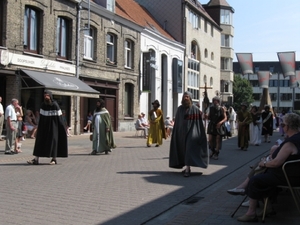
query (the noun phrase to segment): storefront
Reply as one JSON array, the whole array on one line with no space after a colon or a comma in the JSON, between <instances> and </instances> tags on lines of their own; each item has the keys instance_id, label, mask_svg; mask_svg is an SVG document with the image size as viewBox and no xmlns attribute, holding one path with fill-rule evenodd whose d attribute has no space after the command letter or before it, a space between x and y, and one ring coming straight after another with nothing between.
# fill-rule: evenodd
<instances>
[{"instance_id":1,"label":"storefront","mask_svg":"<svg viewBox=\"0 0 300 225\"><path fill-rule=\"evenodd\" d=\"M53 98L57 101L63 111L65 111L66 120L69 126L74 129L82 129L83 124L75 122L80 120L78 118L81 113L78 106L80 105L78 96L83 100L86 98L90 99L94 99L99 98L99 92L90 87L86 84L80 80L73 76L60 75L52 73L48 73L30 70L20 69L17 75L21 80L21 98L20 100L22 105L25 109L29 109L33 111L39 110L40 105L43 100L43 93L45 89L49 90L53 93ZM78 128L74 127L78 125Z\"/></svg>"}]
</instances>

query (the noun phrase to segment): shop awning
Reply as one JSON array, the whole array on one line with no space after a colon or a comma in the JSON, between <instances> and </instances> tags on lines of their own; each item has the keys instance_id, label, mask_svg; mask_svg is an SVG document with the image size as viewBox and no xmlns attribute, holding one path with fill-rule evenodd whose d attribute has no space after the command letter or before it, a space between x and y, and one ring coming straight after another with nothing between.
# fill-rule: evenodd
<instances>
[{"instance_id":1,"label":"shop awning","mask_svg":"<svg viewBox=\"0 0 300 225\"><path fill-rule=\"evenodd\" d=\"M24 69L20 70L25 74L31 78L36 82L42 86L30 87L35 88L45 88L49 90L51 90L54 95L64 95L73 96L71 95L82 97L95 98L99 98L100 93L89 86L80 80L73 76L68 76L42 72L27 70L22 70Z\"/></svg>"}]
</instances>

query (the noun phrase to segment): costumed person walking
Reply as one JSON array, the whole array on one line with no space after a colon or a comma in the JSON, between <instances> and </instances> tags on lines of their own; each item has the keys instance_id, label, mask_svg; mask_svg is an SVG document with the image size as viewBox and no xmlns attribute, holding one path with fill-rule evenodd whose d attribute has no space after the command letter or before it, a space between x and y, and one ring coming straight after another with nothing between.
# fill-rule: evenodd
<instances>
[{"instance_id":1,"label":"costumed person walking","mask_svg":"<svg viewBox=\"0 0 300 225\"><path fill-rule=\"evenodd\" d=\"M44 90L44 101L41 106L40 111L40 118L36 135L36 139L34 147L33 154L35 158L27 162L28 164L37 165L39 164L39 157L46 157L51 158L50 165L58 164L57 163L56 157L68 157L68 147L67 136L65 127L62 116L62 112L57 102L53 100L52 92L48 90Z\"/></svg>"},{"instance_id":2,"label":"costumed person walking","mask_svg":"<svg viewBox=\"0 0 300 225\"><path fill-rule=\"evenodd\" d=\"M209 136L209 147L211 151L210 157L211 157L216 160L218 159L219 154L222 147L222 139L226 134L226 127L223 125L227 118L224 108L220 106L220 98L217 96L212 99L213 106L209 107L209 111L207 117L209 121L208 127L207 129L207 133Z\"/></svg>"},{"instance_id":3,"label":"costumed person walking","mask_svg":"<svg viewBox=\"0 0 300 225\"><path fill-rule=\"evenodd\" d=\"M192 104L192 94L189 92L185 92L182 99L181 105L177 109L175 120L176 122L174 125L171 140L169 156L169 167L173 168L180 169L186 166L186 168L182 171L185 177L189 177L191 172L190 166L205 168L207 168L209 161L208 155L207 140L204 127L201 113L198 107Z\"/></svg>"},{"instance_id":4,"label":"costumed person walking","mask_svg":"<svg viewBox=\"0 0 300 225\"><path fill-rule=\"evenodd\" d=\"M152 143L156 143L155 147L159 147L163 142L162 138L166 139L166 134L164 122L163 112L160 108L159 110L160 104L158 100L156 100L151 104L153 105L153 109L149 111L149 113L148 117L150 122L150 127L147 140L147 147L151 147Z\"/></svg>"},{"instance_id":5,"label":"costumed person walking","mask_svg":"<svg viewBox=\"0 0 300 225\"><path fill-rule=\"evenodd\" d=\"M259 146L261 143L261 116L258 110L257 106L252 106L250 113L252 117L252 122L250 123L249 130L250 137L249 144L252 145Z\"/></svg>"},{"instance_id":6,"label":"costumed person walking","mask_svg":"<svg viewBox=\"0 0 300 225\"><path fill-rule=\"evenodd\" d=\"M114 139L110 115L108 111L105 107L105 103L103 99L98 99L96 104L96 108L93 115L92 125L93 129L92 140L92 147L93 151L89 154L94 155L98 154L96 153L101 153L105 152L105 154L107 154L112 151L110 150L116 148L115 144Z\"/></svg>"},{"instance_id":7,"label":"costumed person walking","mask_svg":"<svg viewBox=\"0 0 300 225\"><path fill-rule=\"evenodd\" d=\"M231 134L234 135L236 131L236 113L233 107L231 106L230 106L228 111L229 113L229 121L231 130Z\"/></svg>"},{"instance_id":8,"label":"costumed person walking","mask_svg":"<svg viewBox=\"0 0 300 225\"><path fill-rule=\"evenodd\" d=\"M273 132L273 115L271 111L270 112L270 107L269 105L265 105L264 110L262 113L262 133L261 133L264 137L264 142L266 142L270 143L270 136L272 136Z\"/></svg>"},{"instance_id":9,"label":"costumed person walking","mask_svg":"<svg viewBox=\"0 0 300 225\"><path fill-rule=\"evenodd\" d=\"M238 129L238 147L242 150L243 150L247 151L249 144L250 135L249 132L249 125L252 121L252 117L250 113L247 109L247 107L248 107L246 103L243 103L242 102L240 111L237 113Z\"/></svg>"}]
</instances>

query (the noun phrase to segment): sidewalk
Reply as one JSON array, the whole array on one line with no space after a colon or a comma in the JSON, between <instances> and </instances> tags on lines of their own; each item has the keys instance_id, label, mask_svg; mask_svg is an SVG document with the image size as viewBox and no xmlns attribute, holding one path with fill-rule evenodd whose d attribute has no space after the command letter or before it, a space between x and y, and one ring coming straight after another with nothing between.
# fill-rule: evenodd
<instances>
[{"instance_id":1,"label":"sidewalk","mask_svg":"<svg viewBox=\"0 0 300 225\"><path fill-rule=\"evenodd\" d=\"M50 159L40 158L41 165L35 166L27 165L26 161L32 158L32 149L35 141L31 139L24 140L22 148L23 153L15 155L4 155L4 142L0 142L0 178L1 182L0 225L21 224L64 224L68 225L97 224L111 225L160 224L244 224L237 222L236 217L243 215L247 208L241 208L236 214L234 218L230 216L242 200L243 196L234 196L227 194L226 190L234 187L241 182L249 171L249 166L256 161L269 150L272 144L264 143L260 146L252 146L246 151L237 150L237 139L234 137L223 142L223 147L219 160L212 160L208 169L192 168L192 176L188 178L183 177L180 170L175 170L168 167L168 160L170 139L166 140L160 148L147 148L145 139L134 136L135 132L114 132L117 147L111 154L91 156L91 143L88 135L82 135L69 137L69 158L58 158L58 165L51 166L47 165ZM298 224L299 215L289 194L285 193L280 196L276 205L277 215L266 219L267 224ZM280 136L276 131L271 140L273 144Z\"/></svg>"}]
</instances>

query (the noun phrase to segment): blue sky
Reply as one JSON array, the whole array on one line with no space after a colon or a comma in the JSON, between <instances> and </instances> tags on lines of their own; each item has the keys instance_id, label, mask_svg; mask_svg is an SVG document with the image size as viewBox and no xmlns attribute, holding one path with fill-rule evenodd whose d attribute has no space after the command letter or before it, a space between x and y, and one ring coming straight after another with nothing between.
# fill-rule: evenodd
<instances>
[{"instance_id":1,"label":"blue sky","mask_svg":"<svg viewBox=\"0 0 300 225\"><path fill-rule=\"evenodd\" d=\"M300 62L300 1L298 0L227 0L228 4L234 8L235 12L233 15L234 37L233 42L234 53L253 53L253 61L278 61L277 52L296 51L296 60ZM204 4L208 3L209 1L201 0L200 2ZM237 61L235 54L234 61Z\"/></svg>"}]
</instances>

